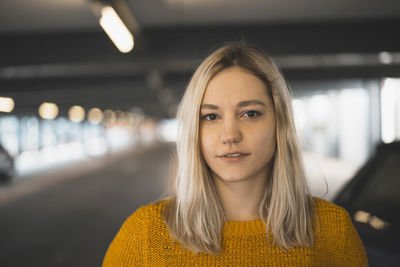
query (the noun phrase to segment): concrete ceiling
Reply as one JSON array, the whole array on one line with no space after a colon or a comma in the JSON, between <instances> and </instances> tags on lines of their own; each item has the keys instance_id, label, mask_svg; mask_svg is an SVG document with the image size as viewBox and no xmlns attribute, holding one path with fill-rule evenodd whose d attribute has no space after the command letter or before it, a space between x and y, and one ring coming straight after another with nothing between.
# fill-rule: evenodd
<instances>
[{"instance_id":1,"label":"concrete ceiling","mask_svg":"<svg viewBox=\"0 0 400 267\"><path fill-rule=\"evenodd\" d=\"M135 32L135 49L129 54L120 54L100 28L94 6L95 1L83 0L1 0L0 13L0 94L17 99L15 112L22 114L34 113L38 104L47 99L65 106L80 104L88 108L95 106L103 108L123 109L140 108L149 114L159 117L171 115L196 64L211 51L226 41L246 40L263 48L274 57L290 80L353 78L371 78L400 75L400 1L396 0L264 0L126 0L102 1L130 13L136 21L140 30ZM381 64L378 54L383 51L391 52L391 64Z\"/></svg>"},{"instance_id":2,"label":"concrete ceiling","mask_svg":"<svg viewBox=\"0 0 400 267\"><path fill-rule=\"evenodd\" d=\"M353 20L382 19L400 18L400 1L396 0L269 0L140 0L126 0L127 3L138 22L143 28L154 27L190 26L199 25L244 24L255 23L259 24L272 23L296 23ZM14 32L41 31L63 31L90 30L99 29L98 20L90 7L91 0L2 0L0 12L0 33Z\"/></svg>"}]
</instances>

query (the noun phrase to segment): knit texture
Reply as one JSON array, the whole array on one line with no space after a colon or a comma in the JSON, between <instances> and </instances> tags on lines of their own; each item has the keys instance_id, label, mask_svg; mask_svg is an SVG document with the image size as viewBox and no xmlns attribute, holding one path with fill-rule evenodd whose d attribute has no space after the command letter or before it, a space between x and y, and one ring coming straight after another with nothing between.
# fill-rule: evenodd
<instances>
[{"instance_id":1,"label":"knit texture","mask_svg":"<svg viewBox=\"0 0 400 267\"><path fill-rule=\"evenodd\" d=\"M179 243L174 241L169 235L167 227L161 218L161 211L165 202L153 203L139 208L126 220L110 245L103 261L103 267L134 266L368 266L366 254L361 240L346 210L332 203L318 198L313 198L316 202L316 211L319 222L319 228L315 232L315 243L313 247L297 247L285 252L276 246L272 247L267 244L266 235L266 228L261 220L241 221L229 221L225 223L222 233L223 239L223 254L216 256L201 253L195 254L185 248Z\"/></svg>"}]
</instances>

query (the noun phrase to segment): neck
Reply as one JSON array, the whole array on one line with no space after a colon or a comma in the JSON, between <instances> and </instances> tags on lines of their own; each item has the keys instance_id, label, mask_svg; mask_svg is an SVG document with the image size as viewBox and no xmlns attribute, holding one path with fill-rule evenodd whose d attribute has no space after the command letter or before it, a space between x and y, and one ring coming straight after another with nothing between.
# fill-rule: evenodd
<instances>
[{"instance_id":1,"label":"neck","mask_svg":"<svg viewBox=\"0 0 400 267\"><path fill-rule=\"evenodd\" d=\"M231 182L223 180L215 174L213 175L214 183L224 211L226 219L230 221L243 221L260 219L259 210L259 206L265 191L265 186L268 172L264 171L251 178L240 181Z\"/></svg>"}]
</instances>

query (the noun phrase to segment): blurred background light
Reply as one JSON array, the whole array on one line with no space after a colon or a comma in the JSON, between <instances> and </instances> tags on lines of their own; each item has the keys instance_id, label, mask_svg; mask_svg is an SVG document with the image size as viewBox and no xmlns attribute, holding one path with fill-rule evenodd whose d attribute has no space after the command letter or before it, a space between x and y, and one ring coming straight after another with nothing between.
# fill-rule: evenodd
<instances>
[{"instance_id":1,"label":"blurred background light","mask_svg":"<svg viewBox=\"0 0 400 267\"><path fill-rule=\"evenodd\" d=\"M103 112L98 108L93 108L89 110L87 117L88 121L93 125L96 125L100 123L103 119Z\"/></svg>"},{"instance_id":2,"label":"blurred background light","mask_svg":"<svg viewBox=\"0 0 400 267\"><path fill-rule=\"evenodd\" d=\"M384 52L380 52L378 56L380 61L381 61L381 63L385 64L389 64L393 62L393 57L389 52L383 51Z\"/></svg>"},{"instance_id":3,"label":"blurred background light","mask_svg":"<svg viewBox=\"0 0 400 267\"><path fill-rule=\"evenodd\" d=\"M78 123L84 120L85 116L85 111L83 107L77 105L70 107L68 114L70 120Z\"/></svg>"},{"instance_id":4,"label":"blurred background light","mask_svg":"<svg viewBox=\"0 0 400 267\"><path fill-rule=\"evenodd\" d=\"M390 224L385 221L381 219L376 216L373 216L370 221L369 224L374 228L377 230L382 230L388 227L389 227Z\"/></svg>"},{"instance_id":5,"label":"blurred background light","mask_svg":"<svg viewBox=\"0 0 400 267\"><path fill-rule=\"evenodd\" d=\"M42 119L53 119L57 117L59 110L57 105L53 103L45 102L39 106L39 111L38 109L39 114Z\"/></svg>"},{"instance_id":6,"label":"blurred background light","mask_svg":"<svg viewBox=\"0 0 400 267\"><path fill-rule=\"evenodd\" d=\"M118 123L122 123L124 119L125 115L123 111L120 110L116 110L115 113L116 120Z\"/></svg>"},{"instance_id":7,"label":"blurred background light","mask_svg":"<svg viewBox=\"0 0 400 267\"><path fill-rule=\"evenodd\" d=\"M129 52L133 49L134 45L134 39L132 35L129 31L113 8L109 6L107 6L102 9L101 13L102 15L100 19L100 24L103 29L118 49L120 52L125 53Z\"/></svg>"},{"instance_id":8,"label":"blurred background light","mask_svg":"<svg viewBox=\"0 0 400 267\"><path fill-rule=\"evenodd\" d=\"M360 210L356 212L353 216L354 220L358 222L364 223L368 223L370 219L371 215L370 213L365 211Z\"/></svg>"},{"instance_id":9,"label":"blurred background light","mask_svg":"<svg viewBox=\"0 0 400 267\"><path fill-rule=\"evenodd\" d=\"M127 112L126 115L127 122L132 126L136 126L135 116L131 113Z\"/></svg>"},{"instance_id":10,"label":"blurred background light","mask_svg":"<svg viewBox=\"0 0 400 267\"><path fill-rule=\"evenodd\" d=\"M312 96L310 100L309 107L311 111L310 114L311 118L317 123L324 123L331 113L331 102L328 96L326 95L321 94L317 94L317 95Z\"/></svg>"},{"instance_id":11,"label":"blurred background light","mask_svg":"<svg viewBox=\"0 0 400 267\"><path fill-rule=\"evenodd\" d=\"M0 112L11 112L14 108L14 102L12 98L4 97L0 97Z\"/></svg>"},{"instance_id":12,"label":"blurred background light","mask_svg":"<svg viewBox=\"0 0 400 267\"><path fill-rule=\"evenodd\" d=\"M104 111L103 116L103 121L104 125L108 126L108 127L113 125L116 121L116 115L114 111L108 109Z\"/></svg>"},{"instance_id":13,"label":"blurred background light","mask_svg":"<svg viewBox=\"0 0 400 267\"><path fill-rule=\"evenodd\" d=\"M294 99L292 102L294 113L294 118L296 123L296 127L299 129L303 129L306 123L306 106L303 100L301 99Z\"/></svg>"},{"instance_id":14,"label":"blurred background light","mask_svg":"<svg viewBox=\"0 0 400 267\"><path fill-rule=\"evenodd\" d=\"M400 114L400 79L387 78L384 82L381 92L381 129L382 141L386 143L392 142L396 139L400 139L400 120L399 122Z\"/></svg>"},{"instance_id":15,"label":"blurred background light","mask_svg":"<svg viewBox=\"0 0 400 267\"><path fill-rule=\"evenodd\" d=\"M176 142L177 138L178 127L177 120L175 119L166 119L161 122L158 127L158 133L160 137L163 141L172 142Z\"/></svg>"}]
</instances>

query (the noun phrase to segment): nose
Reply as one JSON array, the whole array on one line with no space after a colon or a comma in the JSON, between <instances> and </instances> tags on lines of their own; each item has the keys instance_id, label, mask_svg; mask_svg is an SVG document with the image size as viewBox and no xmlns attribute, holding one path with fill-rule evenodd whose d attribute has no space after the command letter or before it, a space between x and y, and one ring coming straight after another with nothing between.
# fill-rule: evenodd
<instances>
[{"instance_id":1,"label":"nose","mask_svg":"<svg viewBox=\"0 0 400 267\"><path fill-rule=\"evenodd\" d=\"M242 139L243 138L238 123L234 120L226 120L223 124L222 130L221 133L221 142L224 144L228 144L239 143Z\"/></svg>"}]
</instances>

